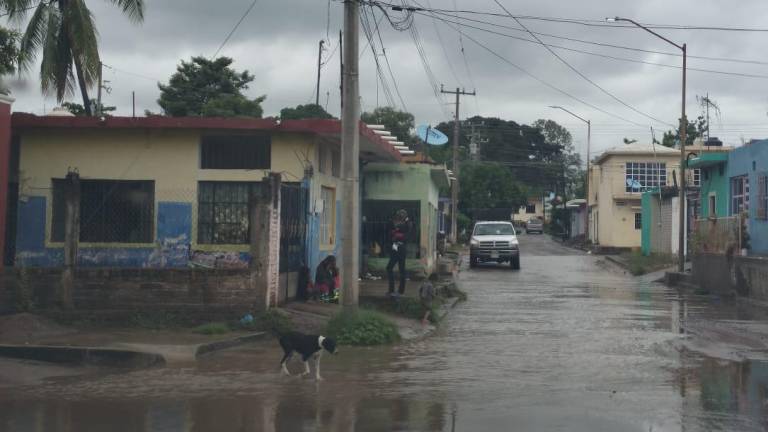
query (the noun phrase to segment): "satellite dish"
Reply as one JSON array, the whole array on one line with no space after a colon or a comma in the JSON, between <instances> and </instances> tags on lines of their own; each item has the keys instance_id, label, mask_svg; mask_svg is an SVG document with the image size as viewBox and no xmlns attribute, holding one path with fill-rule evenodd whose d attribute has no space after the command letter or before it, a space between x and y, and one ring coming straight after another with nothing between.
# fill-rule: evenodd
<instances>
[{"instance_id":1,"label":"satellite dish","mask_svg":"<svg viewBox=\"0 0 768 432\"><path fill-rule=\"evenodd\" d=\"M626 179L626 182L627 186L633 189L638 189L638 190L643 188L642 184L641 184L638 180L634 179L629 178L631 179Z\"/></svg>"},{"instance_id":2,"label":"satellite dish","mask_svg":"<svg viewBox=\"0 0 768 432\"><path fill-rule=\"evenodd\" d=\"M419 125L416 129L417 135L420 140L427 144L432 145L445 145L448 141L448 137L437 129L435 129L428 125Z\"/></svg>"}]
</instances>

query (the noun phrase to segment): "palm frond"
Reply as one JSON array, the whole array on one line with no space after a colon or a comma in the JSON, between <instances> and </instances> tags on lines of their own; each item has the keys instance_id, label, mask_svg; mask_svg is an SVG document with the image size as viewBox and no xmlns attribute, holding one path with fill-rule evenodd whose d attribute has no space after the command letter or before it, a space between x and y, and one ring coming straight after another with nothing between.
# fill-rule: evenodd
<instances>
[{"instance_id":1,"label":"palm frond","mask_svg":"<svg viewBox=\"0 0 768 432\"><path fill-rule=\"evenodd\" d=\"M43 53L40 72L41 88L45 94L55 94L58 101L62 100L67 96L72 94L74 89L74 77L72 71L73 57L67 33L66 25L63 21L60 12L53 7L48 13L47 29L42 48Z\"/></svg>"},{"instance_id":2,"label":"palm frond","mask_svg":"<svg viewBox=\"0 0 768 432\"><path fill-rule=\"evenodd\" d=\"M22 22L27 15L28 11L35 8L36 2L41 5L46 2L38 0L0 0L0 13L7 14L8 18L11 22L18 23Z\"/></svg>"},{"instance_id":3,"label":"palm frond","mask_svg":"<svg viewBox=\"0 0 768 432\"><path fill-rule=\"evenodd\" d=\"M80 66L87 86L90 87L97 82L100 65L100 59L98 49L98 35L95 24L93 20L93 16L83 0L70 0L63 12L63 17L67 29L70 45L74 59Z\"/></svg>"},{"instance_id":4,"label":"palm frond","mask_svg":"<svg viewBox=\"0 0 768 432\"><path fill-rule=\"evenodd\" d=\"M124 13L128 15L129 19L135 23L143 22L144 18L144 0L108 0L122 9Z\"/></svg>"},{"instance_id":5,"label":"palm frond","mask_svg":"<svg viewBox=\"0 0 768 432\"><path fill-rule=\"evenodd\" d=\"M50 14L52 10L55 14L55 8L45 3L41 2L32 16L20 41L20 46L19 73L29 71L36 58L36 52L43 45L47 32L51 30L50 26Z\"/></svg>"}]
</instances>

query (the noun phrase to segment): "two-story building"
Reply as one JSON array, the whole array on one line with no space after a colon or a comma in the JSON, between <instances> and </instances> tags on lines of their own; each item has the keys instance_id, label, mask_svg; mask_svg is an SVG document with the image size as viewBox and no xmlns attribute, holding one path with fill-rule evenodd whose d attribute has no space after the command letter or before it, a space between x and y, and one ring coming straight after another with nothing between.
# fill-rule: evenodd
<instances>
[{"instance_id":1,"label":"two-story building","mask_svg":"<svg viewBox=\"0 0 768 432\"><path fill-rule=\"evenodd\" d=\"M602 153L590 166L590 187L588 199L590 228L589 232L591 243L607 248L637 248L641 246L642 213L641 202L642 193L649 189L672 184L673 178L679 170L679 151L668 147L641 143L632 143L611 148Z\"/></svg>"}]
</instances>

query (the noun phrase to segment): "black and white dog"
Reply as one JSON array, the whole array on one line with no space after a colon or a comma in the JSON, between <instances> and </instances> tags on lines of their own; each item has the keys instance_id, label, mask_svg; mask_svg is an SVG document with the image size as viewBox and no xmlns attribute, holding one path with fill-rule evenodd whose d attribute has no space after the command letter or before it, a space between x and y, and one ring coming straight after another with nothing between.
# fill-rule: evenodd
<instances>
[{"instance_id":1,"label":"black and white dog","mask_svg":"<svg viewBox=\"0 0 768 432\"><path fill-rule=\"evenodd\" d=\"M279 342L284 352L284 356L281 361L282 372L287 375L291 375L287 368L286 364L294 352L301 354L305 369L301 376L310 375L310 368L308 362L309 358L314 356L316 363L315 378L321 381L320 372L320 359L323 349L332 354L337 354L336 342L333 339L319 335L308 335L297 332L291 332L283 335L279 338Z\"/></svg>"}]
</instances>

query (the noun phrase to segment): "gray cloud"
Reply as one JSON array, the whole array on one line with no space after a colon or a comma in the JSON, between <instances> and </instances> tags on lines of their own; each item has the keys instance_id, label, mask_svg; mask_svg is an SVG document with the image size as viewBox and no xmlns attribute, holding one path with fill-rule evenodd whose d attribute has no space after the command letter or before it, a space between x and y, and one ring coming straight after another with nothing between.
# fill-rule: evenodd
<instances>
[{"instance_id":1,"label":"gray cloud","mask_svg":"<svg viewBox=\"0 0 768 432\"><path fill-rule=\"evenodd\" d=\"M638 127L607 116L547 88L504 63L466 38L462 41L473 80L466 71L457 33L443 24L438 24L443 46L430 19L419 15L415 21L436 80L450 88L476 86L478 97L463 99L462 116L480 114L528 123L540 118L553 118L570 128L583 151L585 130L577 120L546 107L557 103L593 120L593 152L621 143L623 136L650 141L650 121L624 107L578 77L542 47L469 29L466 33L546 81L608 111L648 126ZM131 92L136 91L137 111L157 110L157 80L167 80L179 61L194 55L212 55L252 0L213 2L198 0L149 1L144 24L135 26L109 2L89 1L99 28L103 61L117 69L104 70L113 92L105 96L106 103L116 105L121 115L131 114ZM313 101L317 41L326 37L326 0L260 0L220 54L234 57L236 69L247 69L257 77L248 92L252 96L266 94L265 113L276 114L281 107ZM607 0L519 2L502 0L511 11L518 14L596 19L618 15L653 23L762 27L768 16L768 4L759 0L745 0L730 4L714 0L619 2ZM680 70L622 62L558 50L562 57L624 101L657 118L674 124L680 114ZM692 118L700 112L695 96L707 93L722 106L722 122L713 121L712 134L721 136L730 144L737 144L740 138L760 138L768 135L768 80L689 72L687 115ZM437 123L453 112L450 98L435 99L409 33L394 31L384 19L380 29L398 87L408 109L414 113L418 123ZM745 33L662 30L672 40L689 43L689 54L738 58L760 58L768 33ZM532 31L674 53L674 48L638 29L614 29L535 21L523 21ZM369 50L361 58L361 104L365 110L387 104L381 85L377 86L374 58ZM17 110L40 113L56 104L40 95L35 72L23 82L12 83ZM339 97L338 49L322 70L321 103L338 115ZM546 38L546 42L633 59L679 65L680 58L591 46ZM728 63L689 59L690 67L768 75L768 66ZM341 20L342 3L333 0L326 56L336 47ZM492 0L455 0L458 8L501 12ZM431 0L432 7L454 9L454 1ZM503 17L491 19L495 23L516 27L514 20ZM669 127L654 123L658 137ZM496 29L525 38L525 33ZM384 57L378 57L386 72Z\"/></svg>"}]
</instances>

